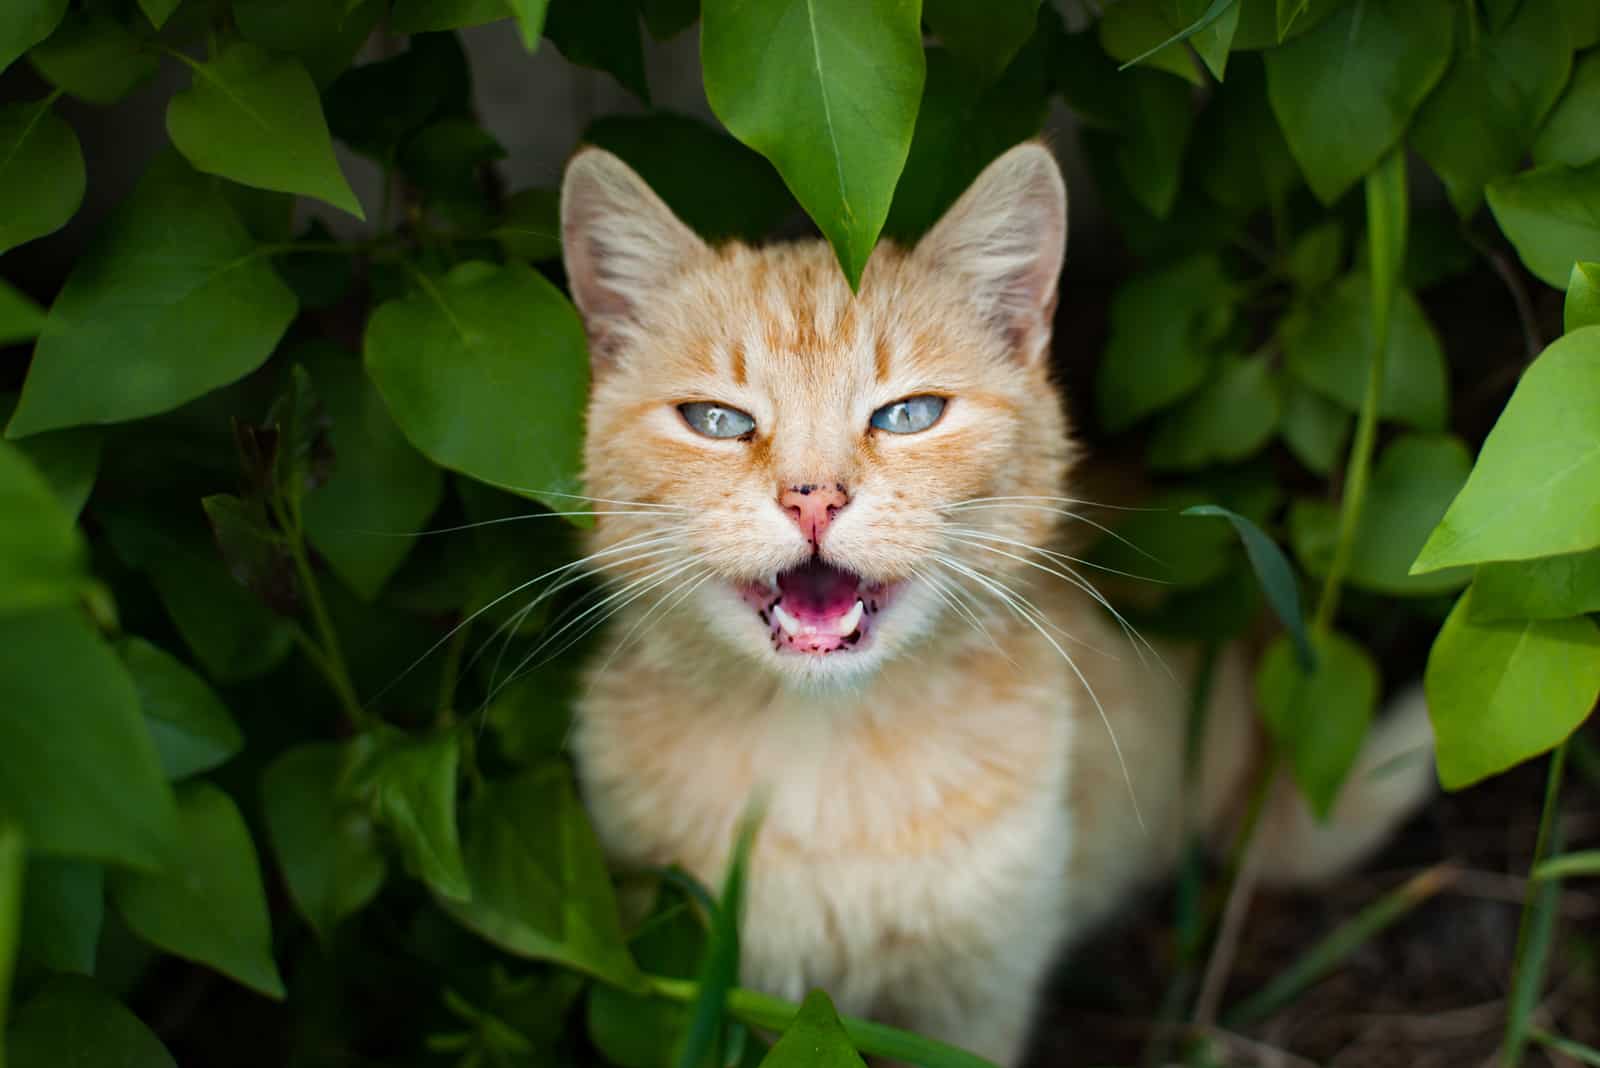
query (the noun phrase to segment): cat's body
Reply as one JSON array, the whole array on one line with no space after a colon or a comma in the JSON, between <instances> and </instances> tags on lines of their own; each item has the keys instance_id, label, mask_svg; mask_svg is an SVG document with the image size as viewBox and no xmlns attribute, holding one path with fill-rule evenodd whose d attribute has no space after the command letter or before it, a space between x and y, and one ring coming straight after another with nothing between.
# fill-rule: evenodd
<instances>
[{"instance_id":1,"label":"cat's body","mask_svg":"<svg viewBox=\"0 0 1600 1068\"><path fill-rule=\"evenodd\" d=\"M1065 235L1065 192L1048 152L1030 144L999 159L915 251L880 246L854 296L821 242L762 249L704 246L615 158L590 150L570 166L563 201L567 264L596 359L585 466L589 489L605 505L593 539L599 568L618 583L608 646L593 664L573 743L586 799L607 852L622 866L680 863L714 886L722 877L738 823L756 800L764 805L743 923L743 982L794 999L822 985L844 1009L934 1034L1009 1065L1019 1058L1038 982L1059 948L1172 860L1183 829L1222 830L1255 758L1243 654L1226 655L1215 678L1203 772L1186 794L1181 768L1190 666L1181 654L1141 655L1076 581L1061 538L1073 452L1045 356ZM1265 828L1280 875L1313 875L1363 854L1426 790L1426 780L1408 771L1340 804L1357 817L1316 832L1286 792ZM1414 710L1363 763L1425 741Z\"/></svg>"}]
</instances>

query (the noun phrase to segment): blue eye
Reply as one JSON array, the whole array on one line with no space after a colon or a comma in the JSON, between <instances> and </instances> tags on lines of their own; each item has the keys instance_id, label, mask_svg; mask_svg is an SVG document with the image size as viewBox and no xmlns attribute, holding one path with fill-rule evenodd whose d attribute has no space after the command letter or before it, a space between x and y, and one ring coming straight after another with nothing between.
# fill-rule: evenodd
<instances>
[{"instance_id":1,"label":"blue eye","mask_svg":"<svg viewBox=\"0 0 1600 1068\"><path fill-rule=\"evenodd\" d=\"M870 418L871 426L891 433L908 434L926 430L937 422L946 406L945 398L934 395L917 395L900 400L884 406L875 411Z\"/></svg>"},{"instance_id":2,"label":"blue eye","mask_svg":"<svg viewBox=\"0 0 1600 1068\"><path fill-rule=\"evenodd\" d=\"M753 418L740 410L710 402L695 402L679 405L678 409L687 424L698 433L711 438L724 439L740 437L753 431L756 426Z\"/></svg>"}]
</instances>

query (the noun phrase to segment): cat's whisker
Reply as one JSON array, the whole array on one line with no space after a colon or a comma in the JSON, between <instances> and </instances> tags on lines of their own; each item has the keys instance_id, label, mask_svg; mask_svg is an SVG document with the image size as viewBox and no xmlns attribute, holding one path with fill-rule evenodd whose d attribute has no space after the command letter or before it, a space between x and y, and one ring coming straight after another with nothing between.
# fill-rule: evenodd
<instances>
[{"instance_id":1,"label":"cat's whisker","mask_svg":"<svg viewBox=\"0 0 1600 1068\"><path fill-rule=\"evenodd\" d=\"M1172 584L1167 580L1153 578L1100 564L1084 558L994 534L981 528L956 526L948 529L961 533L991 538L1036 551L1065 563L1077 564L1110 574L1131 579L1165 585Z\"/></svg>"},{"instance_id":2,"label":"cat's whisker","mask_svg":"<svg viewBox=\"0 0 1600 1068\"><path fill-rule=\"evenodd\" d=\"M998 643L986 625L969 606L956 598L939 578L931 573L913 567L910 572L929 587L941 601L972 624L975 630L983 636L993 648L1014 665L1014 661Z\"/></svg>"},{"instance_id":3,"label":"cat's whisker","mask_svg":"<svg viewBox=\"0 0 1600 1068\"><path fill-rule=\"evenodd\" d=\"M955 567L990 589L1020 618L1031 625L1055 650L1078 679L1093 703L1108 734L1125 783L1136 820L1142 832L1148 833L1131 776L1119 741L1104 707L1084 674L1075 661L1047 631L1041 622L1042 613L1014 591L997 582L993 583L958 561L942 553L937 555L946 565Z\"/></svg>"},{"instance_id":4,"label":"cat's whisker","mask_svg":"<svg viewBox=\"0 0 1600 1068\"><path fill-rule=\"evenodd\" d=\"M627 515L644 517L675 516L675 514L642 509L618 509L614 510L550 511L530 512L415 532L369 530L357 528L344 528L346 532L365 536L399 538L419 538L437 535L463 532L503 524L537 519L612 516Z\"/></svg>"},{"instance_id":5,"label":"cat's whisker","mask_svg":"<svg viewBox=\"0 0 1600 1068\"><path fill-rule=\"evenodd\" d=\"M942 559L947 566L958 566L962 572L972 578L1004 603L1007 597L1015 599L1034 613L1061 637L1090 651L1114 661L1119 660L1117 656L1061 628L1030 600L1014 588L1007 585L992 573L978 568L975 562L960 561L950 554L938 553L936 557ZM1004 597L999 593L1004 590Z\"/></svg>"},{"instance_id":6,"label":"cat's whisker","mask_svg":"<svg viewBox=\"0 0 1600 1068\"><path fill-rule=\"evenodd\" d=\"M1004 495L968 498L945 507L956 508L970 504L1003 501L1048 501L1061 504L1076 505L1119 511L1138 512L1159 511L1164 510L1159 508L1113 505L1079 498L1045 495Z\"/></svg>"},{"instance_id":7,"label":"cat's whisker","mask_svg":"<svg viewBox=\"0 0 1600 1068\"><path fill-rule=\"evenodd\" d=\"M595 674L596 679L602 676L615 658L659 611L662 620L706 582L715 575L715 571L708 567L684 581L679 587L660 598L634 624L613 649Z\"/></svg>"},{"instance_id":8,"label":"cat's whisker","mask_svg":"<svg viewBox=\"0 0 1600 1068\"><path fill-rule=\"evenodd\" d=\"M1114 539L1160 566L1167 567L1166 563L1109 527L1079 513L1058 507L1025 503L1003 503L979 503L945 507L943 511L1011 510L1039 512L1053 514L1084 523Z\"/></svg>"},{"instance_id":9,"label":"cat's whisker","mask_svg":"<svg viewBox=\"0 0 1600 1068\"><path fill-rule=\"evenodd\" d=\"M693 510L687 506L655 501L642 501L614 498L596 497L573 493L546 490L536 491L539 496L548 497L561 497L584 502L638 507L687 513Z\"/></svg>"}]
</instances>

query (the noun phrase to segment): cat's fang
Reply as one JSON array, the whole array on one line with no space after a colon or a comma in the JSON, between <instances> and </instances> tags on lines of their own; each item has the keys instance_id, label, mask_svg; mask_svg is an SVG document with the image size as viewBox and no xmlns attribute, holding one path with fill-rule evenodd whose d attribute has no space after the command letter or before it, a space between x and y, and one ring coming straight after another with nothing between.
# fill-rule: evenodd
<instances>
[{"instance_id":1,"label":"cat's fang","mask_svg":"<svg viewBox=\"0 0 1600 1068\"><path fill-rule=\"evenodd\" d=\"M842 636L848 635L855 631L861 620L864 613L864 604L859 598L851 610L835 624L836 633Z\"/></svg>"},{"instance_id":2,"label":"cat's fang","mask_svg":"<svg viewBox=\"0 0 1600 1068\"><path fill-rule=\"evenodd\" d=\"M784 610L781 602L774 604L771 610L773 617L783 631L791 636L795 636L801 633L801 623Z\"/></svg>"}]
</instances>

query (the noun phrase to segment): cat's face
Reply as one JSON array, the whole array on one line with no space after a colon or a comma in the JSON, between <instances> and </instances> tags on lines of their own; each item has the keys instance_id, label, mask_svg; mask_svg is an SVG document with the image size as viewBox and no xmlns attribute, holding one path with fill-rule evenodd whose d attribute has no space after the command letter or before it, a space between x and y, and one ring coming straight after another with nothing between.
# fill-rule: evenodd
<instances>
[{"instance_id":1,"label":"cat's face","mask_svg":"<svg viewBox=\"0 0 1600 1068\"><path fill-rule=\"evenodd\" d=\"M588 332L595 369L586 441L586 491L604 501L593 542L596 567L612 579L624 623L658 642L670 634L688 651L708 639L790 680L854 679L943 625L977 635L975 607L1000 605L996 588L1010 585L1054 522L1044 497L1059 494L1070 446L1045 357L1065 234L1065 195L1054 160L1038 145L1024 145L994 163L916 250L879 245L854 295L822 241L756 249L734 244L712 250L686 229L623 163L595 149L570 164L562 197L566 264Z\"/></svg>"}]
</instances>

